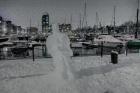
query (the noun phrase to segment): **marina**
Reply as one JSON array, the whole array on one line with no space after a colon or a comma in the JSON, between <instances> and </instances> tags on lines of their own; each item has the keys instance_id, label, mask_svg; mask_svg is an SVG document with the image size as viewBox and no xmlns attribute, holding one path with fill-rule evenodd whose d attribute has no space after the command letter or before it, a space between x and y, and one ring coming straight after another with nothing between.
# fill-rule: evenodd
<instances>
[{"instance_id":1,"label":"marina","mask_svg":"<svg viewBox=\"0 0 140 93\"><path fill-rule=\"evenodd\" d=\"M139 93L140 89L140 33L139 10L139 0L58 0L0 0L0 93Z\"/></svg>"}]
</instances>

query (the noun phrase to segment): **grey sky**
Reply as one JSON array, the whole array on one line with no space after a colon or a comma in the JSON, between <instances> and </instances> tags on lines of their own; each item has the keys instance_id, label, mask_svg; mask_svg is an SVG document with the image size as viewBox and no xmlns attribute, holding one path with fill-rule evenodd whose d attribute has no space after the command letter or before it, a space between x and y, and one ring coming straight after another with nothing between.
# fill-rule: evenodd
<instances>
[{"instance_id":1,"label":"grey sky","mask_svg":"<svg viewBox=\"0 0 140 93\"><path fill-rule=\"evenodd\" d=\"M65 21L66 18L66 22L70 22L70 17L72 14L73 18L73 25L75 26L79 24L79 14L82 13L83 15L84 1L85 0L0 0L0 15L4 16L4 17L13 21L13 23L20 25L24 27L29 26L30 18L32 19L32 25L35 26L41 25L41 17L44 12L48 12L50 15L50 19L52 23L57 22L61 23ZM136 16L137 0L87 0L87 17L88 25L93 26L95 23L96 17L96 13L97 11L99 15L99 19L103 22L101 23L105 25L111 24L111 22L113 14L113 8L114 4L117 8L116 9L116 21L118 25L124 22L129 20L133 20L134 21Z\"/></svg>"}]
</instances>

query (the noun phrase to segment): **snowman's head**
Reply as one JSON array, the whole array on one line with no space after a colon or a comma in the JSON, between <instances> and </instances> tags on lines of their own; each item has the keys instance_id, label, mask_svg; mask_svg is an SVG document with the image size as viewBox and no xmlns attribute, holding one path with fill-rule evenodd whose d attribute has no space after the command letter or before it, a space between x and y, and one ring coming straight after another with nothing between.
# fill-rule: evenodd
<instances>
[{"instance_id":1,"label":"snowman's head","mask_svg":"<svg viewBox=\"0 0 140 93\"><path fill-rule=\"evenodd\" d=\"M59 27L58 24L53 24L52 27L53 31L52 29L53 34L57 34L61 31L59 31Z\"/></svg>"}]
</instances>

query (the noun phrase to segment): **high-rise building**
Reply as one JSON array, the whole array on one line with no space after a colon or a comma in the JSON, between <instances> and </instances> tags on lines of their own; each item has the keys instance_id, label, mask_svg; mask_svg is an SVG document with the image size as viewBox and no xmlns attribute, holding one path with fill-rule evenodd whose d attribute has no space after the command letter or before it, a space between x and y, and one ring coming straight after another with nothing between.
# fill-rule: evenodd
<instances>
[{"instance_id":1,"label":"high-rise building","mask_svg":"<svg viewBox=\"0 0 140 93\"><path fill-rule=\"evenodd\" d=\"M71 24L59 24L59 28L60 32L68 32L72 30L72 28Z\"/></svg>"},{"instance_id":2,"label":"high-rise building","mask_svg":"<svg viewBox=\"0 0 140 93\"><path fill-rule=\"evenodd\" d=\"M49 15L50 14L46 13L44 15L43 13L42 20L42 32L44 33L48 33L49 31L50 26L49 21Z\"/></svg>"},{"instance_id":3,"label":"high-rise building","mask_svg":"<svg viewBox=\"0 0 140 93\"><path fill-rule=\"evenodd\" d=\"M2 24L3 19L0 15L0 24Z\"/></svg>"},{"instance_id":4,"label":"high-rise building","mask_svg":"<svg viewBox=\"0 0 140 93\"><path fill-rule=\"evenodd\" d=\"M38 34L38 28L36 27L27 27L27 31L29 35L33 36Z\"/></svg>"},{"instance_id":5,"label":"high-rise building","mask_svg":"<svg viewBox=\"0 0 140 93\"><path fill-rule=\"evenodd\" d=\"M16 26L16 32L17 34L21 34L22 33L21 30L22 32L22 27L20 26Z\"/></svg>"},{"instance_id":6,"label":"high-rise building","mask_svg":"<svg viewBox=\"0 0 140 93\"><path fill-rule=\"evenodd\" d=\"M3 19L0 15L0 34L2 34L2 25Z\"/></svg>"},{"instance_id":7,"label":"high-rise building","mask_svg":"<svg viewBox=\"0 0 140 93\"><path fill-rule=\"evenodd\" d=\"M7 29L7 33L5 34L10 35L12 33L13 33L12 25L13 27L12 22L13 21L7 20L6 23Z\"/></svg>"}]
</instances>

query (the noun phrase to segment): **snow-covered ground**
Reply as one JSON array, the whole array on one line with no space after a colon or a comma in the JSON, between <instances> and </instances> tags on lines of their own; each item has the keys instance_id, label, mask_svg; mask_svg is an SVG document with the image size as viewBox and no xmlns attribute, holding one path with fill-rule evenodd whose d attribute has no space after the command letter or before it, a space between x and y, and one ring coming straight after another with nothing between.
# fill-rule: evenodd
<instances>
[{"instance_id":1,"label":"snow-covered ground","mask_svg":"<svg viewBox=\"0 0 140 93\"><path fill-rule=\"evenodd\" d=\"M0 61L0 93L140 93L140 54L128 54L128 57L123 54L119 56L119 63L114 65L110 63L110 57L109 55L105 56L102 58L99 56L76 57L72 58L73 62L72 65L74 73L75 79L71 81L68 81L64 82L64 80L57 79L60 77L52 77L53 75L52 74L55 68L53 65L53 62L51 58L41 59L36 59L33 63L32 59L12 60L8 60Z\"/></svg>"}]
</instances>

